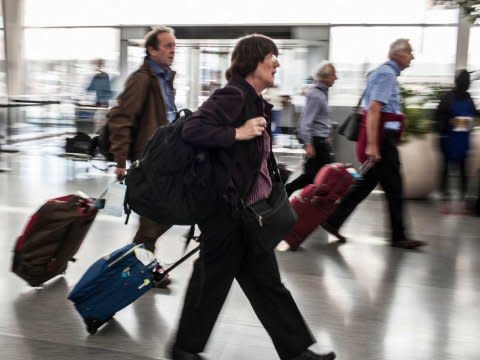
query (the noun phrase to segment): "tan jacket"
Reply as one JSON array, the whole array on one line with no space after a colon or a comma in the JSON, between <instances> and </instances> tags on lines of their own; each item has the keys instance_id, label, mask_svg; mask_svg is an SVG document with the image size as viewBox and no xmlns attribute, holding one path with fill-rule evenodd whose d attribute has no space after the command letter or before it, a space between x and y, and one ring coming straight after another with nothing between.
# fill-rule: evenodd
<instances>
[{"instance_id":1,"label":"tan jacket","mask_svg":"<svg viewBox=\"0 0 480 360\"><path fill-rule=\"evenodd\" d=\"M143 65L127 79L124 90L117 98L117 105L110 110L108 114L108 125L110 134L109 138L110 142L110 150L119 168L125 168L127 159L132 160L136 160L140 158L145 145L147 141L156 131L159 127L167 124L166 108L158 79L145 58ZM173 77L169 85L172 89L172 93L175 94L173 87Z\"/></svg>"}]
</instances>

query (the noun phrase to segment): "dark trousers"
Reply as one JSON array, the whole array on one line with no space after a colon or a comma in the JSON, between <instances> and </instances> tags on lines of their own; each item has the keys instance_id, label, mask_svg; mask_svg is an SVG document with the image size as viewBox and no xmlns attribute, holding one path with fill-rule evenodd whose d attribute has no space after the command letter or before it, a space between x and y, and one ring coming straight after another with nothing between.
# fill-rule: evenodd
<instances>
[{"instance_id":1,"label":"dark trousers","mask_svg":"<svg viewBox=\"0 0 480 360\"><path fill-rule=\"evenodd\" d=\"M228 211L221 211L200 227L202 231L200 256L196 261L186 294L175 345L186 352L198 353L203 351L234 279L236 279L247 297L260 321L270 336L281 359L290 359L299 355L315 341L292 297L281 281L274 251L254 255L249 244L249 240L244 238L240 224L232 219Z\"/></svg>"},{"instance_id":2,"label":"dark trousers","mask_svg":"<svg viewBox=\"0 0 480 360\"><path fill-rule=\"evenodd\" d=\"M387 200L391 229L391 242L406 240L403 217L403 207L402 180L400 172L400 164L398 150L396 146L396 136L395 132L385 131L384 135L384 139L381 146L381 160L377 163L364 175L362 179L356 181L355 183L339 205L334 214L327 219L327 223L338 230L362 200L363 201L379 183L383 189Z\"/></svg>"},{"instance_id":3,"label":"dark trousers","mask_svg":"<svg viewBox=\"0 0 480 360\"><path fill-rule=\"evenodd\" d=\"M290 195L297 190L302 189L309 184L313 183L315 176L321 167L325 166L324 165L332 162L332 149L326 138L318 137L313 137L313 145L315 149L316 155L314 158L307 158L304 165L304 172L298 177L291 182L286 185L286 190L288 195Z\"/></svg>"},{"instance_id":4,"label":"dark trousers","mask_svg":"<svg viewBox=\"0 0 480 360\"><path fill-rule=\"evenodd\" d=\"M441 183L440 185L443 197L446 198L449 196L449 190L448 179L449 169L452 164L450 164L444 153L444 158L441 173ZM460 174L460 182L461 198L464 199L467 191L467 187L468 181L466 169L466 158L462 159L455 163L458 167Z\"/></svg>"},{"instance_id":5,"label":"dark trousers","mask_svg":"<svg viewBox=\"0 0 480 360\"><path fill-rule=\"evenodd\" d=\"M156 240L172 226L169 225L160 224L156 222L145 217L141 216L139 220L139 227L134 238L133 242L137 244L144 243L146 248L154 253Z\"/></svg>"}]
</instances>

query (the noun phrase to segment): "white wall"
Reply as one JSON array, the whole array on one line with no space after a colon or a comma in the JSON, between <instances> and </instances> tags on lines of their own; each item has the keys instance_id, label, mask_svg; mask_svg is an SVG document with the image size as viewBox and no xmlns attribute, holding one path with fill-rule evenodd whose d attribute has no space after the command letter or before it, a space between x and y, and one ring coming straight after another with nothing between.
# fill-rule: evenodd
<instances>
[{"instance_id":1,"label":"white wall","mask_svg":"<svg viewBox=\"0 0 480 360\"><path fill-rule=\"evenodd\" d=\"M244 0L240 3L226 0L178 0L174 1L142 0L25 0L26 6L25 26L34 26L120 25L157 24L185 25L204 24L247 24L328 24L351 23L431 23L455 23L457 19L457 10L431 10L426 0L300 0L293 2L286 0Z\"/></svg>"}]
</instances>

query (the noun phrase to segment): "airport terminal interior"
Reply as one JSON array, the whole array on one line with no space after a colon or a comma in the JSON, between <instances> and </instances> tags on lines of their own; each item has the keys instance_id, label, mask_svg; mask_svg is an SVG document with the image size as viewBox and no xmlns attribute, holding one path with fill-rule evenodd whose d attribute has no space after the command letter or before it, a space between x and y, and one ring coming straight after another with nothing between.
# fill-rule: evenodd
<instances>
[{"instance_id":1,"label":"airport terminal interior","mask_svg":"<svg viewBox=\"0 0 480 360\"><path fill-rule=\"evenodd\" d=\"M162 2L150 0L2 0L0 11L0 255L3 272L0 276L0 360L127 360L168 359L196 254L170 273L172 282L167 288L153 289L122 310L92 336L67 296L91 264L132 241L138 226L138 216L134 213L125 226L125 218L100 210L67 272L35 288L11 272L13 248L31 215L49 199L80 192L97 199L115 179L114 166L100 155L70 154L65 147L68 139L81 132L93 137L105 123L109 107L113 107L127 77L141 65L145 52L142 40L152 25L162 24L174 27L176 36L175 71L176 107L195 110L217 89L227 84L224 75L238 37L257 32L271 37L279 47L279 65L274 86L264 94L278 116L272 147L278 161L291 170L290 180L301 173L305 150L295 135L313 73L323 59L336 65L338 79L328 92L334 129L330 139L336 161L358 167L354 143L337 134L337 127L356 104L363 91L367 73L387 60L388 45L397 38L409 38L415 58L399 78L409 122L399 148L404 182L405 218L410 238L427 242L426 246L413 250L390 247L388 213L383 191L379 186L360 204L341 230L348 240L343 244L319 227L295 252L280 245L276 252L282 280L289 289L317 341L311 348L318 352L335 351L338 360L480 360L480 216L476 216L472 205L480 193L480 122L477 118L471 133L466 201L461 201L457 190L460 179L456 171L450 172L451 198L447 201L441 197L438 184L441 164L437 135L432 129L432 114L438 103L438 92L452 88L456 69L467 69L471 79L470 94L480 110L480 19L480 1L466 1L472 8L462 6L463 1L405 0L298 1L294 3L245 0L237 10L220 0ZM203 355L211 360L278 360L273 344L239 285L234 282ZM158 240L155 255L165 268L184 255L186 226L174 226ZM100 58L110 81L112 93L105 107L95 105L95 93L87 89Z\"/></svg>"}]
</instances>

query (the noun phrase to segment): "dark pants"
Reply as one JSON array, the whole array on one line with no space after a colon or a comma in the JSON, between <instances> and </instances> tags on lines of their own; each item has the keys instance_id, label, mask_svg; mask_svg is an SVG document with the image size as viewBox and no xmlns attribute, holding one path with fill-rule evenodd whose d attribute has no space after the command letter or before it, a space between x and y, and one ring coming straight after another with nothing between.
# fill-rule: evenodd
<instances>
[{"instance_id":1,"label":"dark pants","mask_svg":"<svg viewBox=\"0 0 480 360\"><path fill-rule=\"evenodd\" d=\"M314 158L309 158L305 161L303 174L302 174L294 180L286 185L286 190L288 195L290 195L297 190L302 189L309 184L313 183L315 176L321 167L325 166L324 165L332 162L332 149L326 138L318 137L313 137L313 145L315 149L316 155Z\"/></svg>"},{"instance_id":2,"label":"dark pants","mask_svg":"<svg viewBox=\"0 0 480 360\"><path fill-rule=\"evenodd\" d=\"M452 164L446 159L444 157L441 173L441 184L440 184L443 197L448 199L449 193L448 176L449 170ZM464 199L467 191L467 186L468 180L466 170L466 158L455 163L458 167L460 174L460 181L461 198Z\"/></svg>"},{"instance_id":3,"label":"dark pants","mask_svg":"<svg viewBox=\"0 0 480 360\"><path fill-rule=\"evenodd\" d=\"M154 252L156 240L172 226L160 224L156 222L145 217L141 216L139 220L139 227L135 236L133 242L138 244L143 243L145 244L145 248L153 252Z\"/></svg>"},{"instance_id":4,"label":"dark pants","mask_svg":"<svg viewBox=\"0 0 480 360\"><path fill-rule=\"evenodd\" d=\"M379 183L383 189L387 200L391 229L391 241L393 242L407 239L405 234L403 214L402 180L400 172L400 164L398 150L396 146L396 136L395 132L385 131L384 138L381 148L381 160L377 163L364 175L362 179L356 181L355 183L339 205L334 214L327 219L327 223L338 230L360 202L364 200Z\"/></svg>"},{"instance_id":5,"label":"dark pants","mask_svg":"<svg viewBox=\"0 0 480 360\"><path fill-rule=\"evenodd\" d=\"M249 244L249 239L244 238L240 223L232 219L229 211L225 209L200 226L202 232L200 257L196 260L186 295L175 344L178 348L191 353L198 353L203 351L234 279L236 279L247 297L260 321L270 336L281 359L290 359L297 356L315 342L290 293L281 282L277 261L273 251L254 255Z\"/></svg>"},{"instance_id":6,"label":"dark pants","mask_svg":"<svg viewBox=\"0 0 480 360\"><path fill-rule=\"evenodd\" d=\"M452 164L449 160L447 138L442 136L440 139L440 147L442 152L443 158L443 162L441 172L440 185L440 189L444 198L448 198L449 194L448 174ZM458 167L460 173L461 183L460 181L461 198L464 199L467 191L467 183L468 181L466 169L466 161L467 161L466 157L455 162Z\"/></svg>"}]
</instances>

